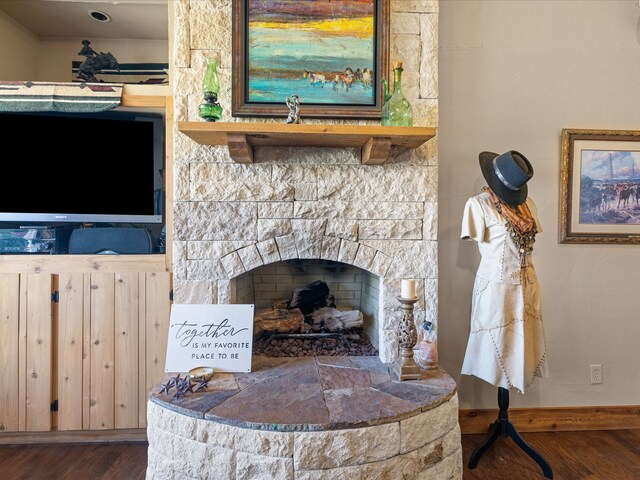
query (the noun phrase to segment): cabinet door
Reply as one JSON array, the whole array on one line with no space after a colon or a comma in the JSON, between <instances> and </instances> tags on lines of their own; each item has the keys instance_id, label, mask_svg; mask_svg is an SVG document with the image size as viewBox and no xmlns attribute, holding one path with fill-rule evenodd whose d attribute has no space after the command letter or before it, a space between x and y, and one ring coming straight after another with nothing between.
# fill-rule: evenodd
<instances>
[{"instance_id":1,"label":"cabinet door","mask_svg":"<svg viewBox=\"0 0 640 480\"><path fill-rule=\"evenodd\" d=\"M139 313L144 300L140 295L140 289L145 287L139 281L147 276L143 273L115 274L115 285L114 296L115 304L114 315L115 329L114 342L116 363L114 371L115 381L114 395L115 407L115 428L138 428L139 402L139 385L144 382L144 369L140 370L139 361L139 339L141 319Z\"/></svg>"},{"instance_id":2,"label":"cabinet door","mask_svg":"<svg viewBox=\"0 0 640 480\"><path fill-rule=\"evenodd\" d=\"M59 407L57 415L58 425L58 430L82 430L83 413L83 335L84 303L84 275L80 273L59 274L58 283L59 294L58 317L58 334L57 338L58 356L57 371L58 403Z\"/></svg>"},{"instance_id":3,"label":"cabinet door","mask_svg":"<svg viewBox=\"0 0 640 480\"><path fill-rule=\"evenodd\" d=\"M19 344L20 333L19 322L19 303L20 297L19 292L20 278L19 274L0 274L0 385L3 385L0 389L0 432L14 432L19 430L19 390L18 386L20 377Z\"/></svg>"},{"instance_id":4,"label":"cabinet door","mask_svg":"<svg viewBox=\"0 0 640 480\"><path fill-rule=\"evenodd\" d=\"M92 430L109 429L115 429L115 274L105 273L90 274L89 302L90 306L89 351L86 357L89 361L89 421L87 427Z\"/></svg>"},{"instance_id":5,"label":"cabinet door","mask_svg":"<svg viewBox=\"0 0 640 480\"><path fill-rule=\"evenodd\" d=\"M132 273L61 274L59 278L60 291L58 353L59 401L58 426L59 430L92 430L142 428L146 427L146 403L149 391L147 375L160 381L163 371L170 310L170 273Z\"/></svg>"},{"instance_id":6,"label":"cabinet door","mask_svg":"<svg viewBox=\"0 0 640 480\"><path fill-rule=\"evenodd\" d=\"M52 374L51 360L52 356L52 276L43 274L21 274L21 283L20 287L21 299L21 324L27 326L24 336L26 344L25 407L25 431L47 431L51 430Z\"/></svg>"},{"instance_id":7,"label":"cabinet door","mask_svg":"<svg viewBox=\"0 0 640 480\"><path fill-rule=\"evenodd\" d=\"M52 347L52 276L44 274L0 274L0 386L0 431L49 431L51 427L52 378L51 371Z\"/></svg>"}]
</instances>

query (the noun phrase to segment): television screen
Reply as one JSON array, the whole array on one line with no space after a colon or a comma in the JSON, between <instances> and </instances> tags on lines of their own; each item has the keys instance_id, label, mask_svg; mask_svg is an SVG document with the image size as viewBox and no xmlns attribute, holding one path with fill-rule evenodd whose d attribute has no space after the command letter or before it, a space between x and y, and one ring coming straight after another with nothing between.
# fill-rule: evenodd
<instances>
[{"instance_id":1,"label":"television screen","mask_svg":"<svg viewBox=\"0 0 640 480\"><path fill-rule=\"evenodd\" d=\"M161 114L113 110L96 114L44 113L0 113L0 128L3 140L2 169L5 188L0 189L0 222L11 222L15 224L102 223L141 223L158 224L163 222L162 207L164 155L164 120Z\"/></svg>"}]
</instances>

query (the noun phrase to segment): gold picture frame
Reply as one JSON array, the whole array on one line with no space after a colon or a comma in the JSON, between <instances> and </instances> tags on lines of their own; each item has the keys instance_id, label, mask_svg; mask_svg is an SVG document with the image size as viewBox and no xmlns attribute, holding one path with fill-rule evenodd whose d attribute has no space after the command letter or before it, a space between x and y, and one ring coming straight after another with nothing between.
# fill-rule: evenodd
<instances>
[{"instance_id":1,"label":"gold picture frame","mask_svg":"<svg viewBox=\"0 0 640 480\"><path fill-rule=\"evenodd\" d=\"M562 129L562 150L560 192L560 221L559 242L571 244L640 244L640 131L623 130Z\"/></svg>"},{"instance_id":2,"label":"gold picture frame","mask_svg":"<svg viewBox=\"0 0 640 480\"><path fill-rule=\"evenodd\" d=\"M380 119L383 104L382 81L389 74L390 0L362 0L351 2L340 0L271 2L259 2L255 0L232 0L232 23L233 32L232 55L232 117L287 117L288 111L285 101L292 94L298 95L304 118L321 118Z\"/></svg>"}]
</instances>

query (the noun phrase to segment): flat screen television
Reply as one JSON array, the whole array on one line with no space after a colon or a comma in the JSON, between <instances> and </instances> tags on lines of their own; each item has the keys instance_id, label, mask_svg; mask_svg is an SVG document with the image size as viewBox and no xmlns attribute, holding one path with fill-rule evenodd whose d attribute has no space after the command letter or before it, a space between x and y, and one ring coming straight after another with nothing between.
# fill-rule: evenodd
<instances>
[{"instance_id":1,"label":"flat screen television","mask_svg":"<svg viewBox=\"0 0 640 480\"><path fill-rule=\"evenodd\" d=\"M98 113L0 113L0 131L2 135L2 162L1 169L4 187L0 189L0 221L19 225L94 224L161 224L163 219L164 119L162 114L114 109Z\"/></svg>"}]
</instances>

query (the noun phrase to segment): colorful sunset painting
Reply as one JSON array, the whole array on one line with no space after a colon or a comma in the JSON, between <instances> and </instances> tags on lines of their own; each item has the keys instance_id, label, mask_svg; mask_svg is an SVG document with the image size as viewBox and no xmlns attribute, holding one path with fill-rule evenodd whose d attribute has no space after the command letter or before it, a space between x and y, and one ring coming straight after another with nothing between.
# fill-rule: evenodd
<instances>
[{"instance_id":1,"label":"colorful sunset painting","mask_svg":"<svg viewBox=\"0 0 640 480\"><path fill-rule=\"evenodd\" d=\"M295 92L299 96L301 104L374 105L376 100L375 67L376 60L375 41L375 0L247 0L247 101L253 103L282 103Z\"/></svg>"}]
</instances>

